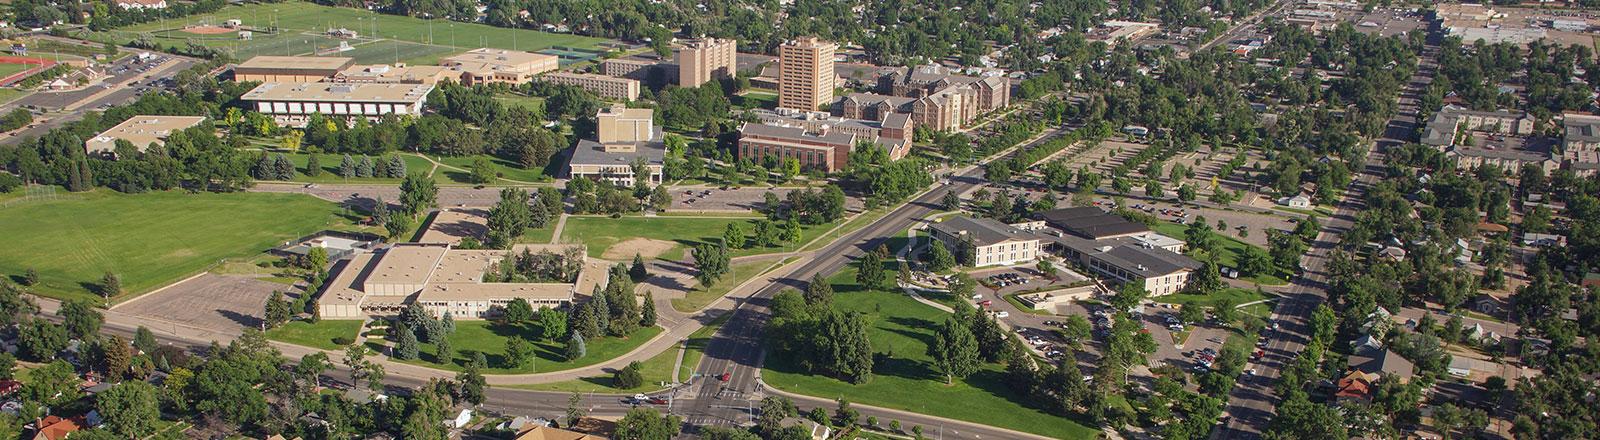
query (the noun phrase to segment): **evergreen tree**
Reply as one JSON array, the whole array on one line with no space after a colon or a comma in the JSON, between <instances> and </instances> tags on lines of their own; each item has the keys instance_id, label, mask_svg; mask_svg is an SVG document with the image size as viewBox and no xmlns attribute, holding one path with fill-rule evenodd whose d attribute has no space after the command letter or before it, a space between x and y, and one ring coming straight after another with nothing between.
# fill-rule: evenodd
<instances>
[{"instance_id":1,"label":"evergreen tree","mask_svg":"<svg viewBox=\"0 0 1600 440\"><path fill-rule=\"evenodd\" d=\"M580 332L572 332L566 343L564 354L569 361L574 361L583 358L586 354L586 344L584 338Z\"/></svg>"},{"instance_id":2,"label":"evergreen tree","mask_svg":"<svg viewBox=\"0 0 1600 440\"><path fill-rule=\"evenodd\" d=\"M455 377L460 386L459 392L461 400L476 406L481 405L486 399L486 394L488 386L481 370L486 367L486 362L482 353L477 353L472 360L467 362L462 372Z\"/></svg>"},{"instance_id":3,"label":"evergreen tree","mask_svg":"<svg viewBox=\"0 0 1600 440\"><path fill-rule=\"evenodd\" d=\"M629 270L629 274L633 281L638 282L645 280L649 276L647 268L640 254L636 253Z\"/></svg>"},{"instance_id":4,"label":"evergreen tree","mask_svg":"<svg viewBox=\"0 0 1600 440\"><path fill-rule=\"evenodd\" d=\"M446 311L440 322L442 334L446 336L453 334L457 328L453 317L453 313Z\"/></svg>"},{"instance_id":5,"label":"evergreen tree","mask_svg":"<svg viewBox=\"0 0 1600 440\"><path fill-rule=\"evenodd\" d=\"M316 153L311 153L308 158L306 168L304 172L305 175L311 177L317 177L322 175L324 171L320 162L319 155Z\"/></svg>"},{"instance_id":6,"label":"evergreen tree","mask_svg":"<svg viewBox=\"0 0 1600 440\"><path fill-rule=\"evenodd\" d=\"M133 341L133 346L143 353L148 354L153 354L159 346L152 332L147 328L143 326L139 326L136 330Z\"/></svg>"},{"instance_id":7,"label":"evergreen tree","mask_svg":"<svg viewBox=\"0 0 1600 440\"><path fill-rule=\"evenodd\" d=\"M292 161L283 154L279 153L275 156L274 163L274 179L279 180L292 180L295 175L295 169Z\"/></svg>"},{"instance_id":8,"label":"evergreen tree","mask_svg":"<svg viewBox=\"0 0 1600 440\"><path fill-rule=\"evenodd\" d=\"M345 154L342 159L339 166L339 176L346 179L357 177L357 164L354 158L348 154Z\"/></svg>"},{"instance_id":9,"label":"evergreen tree","mask_svg":"<svg viewBox=\"0 0 1600 440\"><path fill-rule=\"evenodd\" d=\"M375 224L379 226L386 226L390 220L391 216L388 203L381 197L378 197L375 201L372 212L372 219Z\"/></svg>"},{"instance_id":10,"label":"evergreen tree","mask_svg":"<svg viewBox=\"0 0 1600 440\"><path fill-rule=\"evenodd\" d=\"M522 368L526 367L531 369L533 363L534 347L526 341L520 337L513 336L507 339L504 350L504 355L506 362L506 368Z\"/></svg>"},{"instance_id":11,"label":"evergreen tree","mask_svg":"<svg viewBox=\"0 0 1600 440\"><path fill-rule=\"evenodd\" d=\"M449 337L441 337L435 344L435 362L441 364L451 364L454 360L455 352Z\"/></svg>"},{"instance_id":12,"label":"evergreen tree","mask_svg":"<svg viewBox=\"0 0 1600 440\"><path fill-rule=\"evenodd\" d=\"M875 252L869 252L857 259L858 267L858 272L855 280L864 288L869 289L877 289L884 288L887 280L882 260Z\"/></svg>"},{"instance_id":13,"label":"evergreen tree","mask_svg":"<svg viewBox=\"0 0 1600 440\"><path fill-rule=\"evenodd\" d=\"M397 340L393 351L393 355L396 359L405 360L410 360L417 359L419 355L419 343L416 334L412 329L402 322L396 327L397 331Z\"/></svg>"},{"instance_id":14,"label":"evergreen tree","mask_svg":"<svg viewBox=\"0 0 1600 440\"><path fill-rule=\"evenodd\" d=\"M419 173L408 175L401 185L401 203L402 211L411 216L415 216L424 212L428 209L437 206L437 195L438 189L436 183L427 176Z\"/></svg>"},{"instance_id":15,"label":"evergreen tree","mask_svg":"<svg viewBox=\"0 0 1600 440\"><path fill-rule=\"evenodd\" d=\"M830 308L833 300L834 290L829 282L819 273L814 275L808 284L805 293L805 299L806 303L816 309L823 310Z\"/></svg>"},{"instance_id":16,"label":"evergreen tree","mask_svg":"<svg viewBox=\"0 0 1600 440\"><path fill-rule=\"evenodd\" d=\"M639 362L635 361L630 363L623 368L614 373L613 385L617 388L624 389L631 389L643 386L642 366Z\"/></svg>"},{"instance_id":17,"label":"evergreen tree","mask_svg":"<svg viewBox=\"0 0 1600 440\"><path fill-rule=\"evenodd\" d=\"M363 156L357 164L356 166L355 173L357 177L367 178L374 177L375 169L375 164L370 156Z\"/></svg>"},{"instance_id":18,"label":"evergreen tree","mask_svg":"<svg viewBox=\"0 0 1600 440\"><path fill-rule=\"evenodd\" d=\"M943 208L948 211L956 211L961 209L961 201L958 195L952 190L945 192L942 201Z\"/></svg>"},{"instance_id":19,"label":"evergreen tree","mask_svg":"<svg viewBox=\"0 0 1600 440\"><path fill-rule=\"evenodd\" d=\"M291 315L290 305L284 298L282 292L274 290L265 305L265 324L267 328L275 328L287 322Z\"/></svg>"},{"instance_id":20,"label":"evergreen tree","mask_svg":"<svg viewBox=\"0 0 1600 440\"><path fill-rule=\"evenodd\" d=\"M389 158L385 167L385 173L383 177L392 178L402 178L408 174L406 163L400 155L392 155Z\"/></svg>"},{"instance_id":21,"label":"evergreen tree","mask_svg":"<svg viewBox=\"0 0 1600 440\"><path fill-rule=\"evenodd\" d=\"M642 306L640 325L644 327L651 327L655 326L658 318L652 292L647 291L644 298L644 302Z\"/></svg>"}]
</instances>

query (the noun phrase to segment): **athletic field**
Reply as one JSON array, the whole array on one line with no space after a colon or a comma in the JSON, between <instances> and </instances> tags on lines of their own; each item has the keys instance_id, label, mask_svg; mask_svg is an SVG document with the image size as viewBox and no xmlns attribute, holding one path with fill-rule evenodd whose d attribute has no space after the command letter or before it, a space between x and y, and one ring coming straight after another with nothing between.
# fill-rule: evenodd
<instances>
[{"instance_id":1,"label":"athletic field","mask_svg":"<svg viewBox=\"0 0 1600 440\"><path fill-rule=\"evenodd\" d=\"M530 51L539 51L556 47L598 51L598 46L608 40L567 34L553 34L533 30L501 28L480 24L455 22L439 19L431 20L378 13L350 8L332 7L297 1L278 3L229 6L215 13L134 25L100 34L121 43L143 36L161 44L179 46L193 42L210 47L228 50L241 59L259 55L304 55L349 56L361 63L395 63L430 64L447 55L476 47L490 47ZM195 26L214 26L233 19L240 20L244 28L252 30L251 39L243 40L237 32L219 33L196 32ZM329 28L344 28L358 33L359 38L341 39L325 35ZM349 44L350 50L338 51L341 41Z\"/></svg>"}]
</instances>

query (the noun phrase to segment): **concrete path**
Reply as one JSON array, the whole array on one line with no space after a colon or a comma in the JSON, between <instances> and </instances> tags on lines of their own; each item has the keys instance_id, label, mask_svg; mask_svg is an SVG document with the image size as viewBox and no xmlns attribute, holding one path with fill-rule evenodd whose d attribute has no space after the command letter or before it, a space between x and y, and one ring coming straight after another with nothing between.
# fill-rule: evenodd
<instances>
[{"instance_id":1,"label":"concrete path","mask_svg":"<svg viewBox=\"0 0 1600 440\"><path fill-rule=\"evenodd\" d=\"M559 217L552 233L550 244L558 244L565 224L569 216L568 214L562 213Z\"/></svg>"}]
</instances>

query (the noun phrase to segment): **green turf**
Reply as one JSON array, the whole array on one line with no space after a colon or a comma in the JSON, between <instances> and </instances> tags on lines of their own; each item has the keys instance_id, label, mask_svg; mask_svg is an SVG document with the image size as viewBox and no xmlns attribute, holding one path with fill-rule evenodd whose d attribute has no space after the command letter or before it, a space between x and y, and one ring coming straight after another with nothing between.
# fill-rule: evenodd
<instances>
[{"instance_id":1,"label":"green turf","mask_svg":"<svg viewBox=\"0 0 1600 440\"><path fill-rule=\"evenodd\" d=\"M1217 262L1220 266L1229 267L1238 267L1235 256L1243 252L1244 247L1255 247L1266 253L1265 249L1222 234L1215 234L1222 248L1217 252ZM1285 271L1275 268L1277 274L1267 275L1259 275L1239 278L1264 285L1274 286L1287 284L1286 278L1290 275ZM1153 228L1157 233L1176 238L1183 239L1187 226L1168 222L1159 222Z\"/></svg>"},{"instance_id":2,"label":"green turf","mask_svg":"<svg viewBox=\"0 0 1600 440\"><path fill-rule=\"evenodd\" d=\"M2 78L31 69L38 66L33 64L5 63L0 63L0 78Z\"/></svg>"},{"instance_id":3,"label":"green turf","mask_svg":"<svg viewBox=\"0 0 1600 440\"><path fill-rule=\"evenodd\" d=\"M337 338L344 337L354 340L363 321L359 320L322 320L314 324L303 321L290 322L268 331L266 335L269 339L326 350L339 350L344 347L333 342Z\"/></svg>"},{"instance_id":4,"label":"green turf","mask_svg":"<svg viewBox=\"0 0 1600 440\"><path fill-rule=\"evenodd\" d=\"M13 88L0 88L0 104L8 103L31 93L31 92L26 91Z\"/></svg>"},{"instance_id":5,"label":"green turf","mask_svg":"<svg viewBox=\"0 0 1600 440\"><path fill-rule=\"evenodd\" d=\"M1258 293L1254 290L1238 288L1226 288L1211 294L1200 294L1182 293L1150 297L1152 301L1171 304L1196 304L1209 307L1219 299L1224 298L1232 300L1238 306L1246 303L1268 299L1268 297Z\"/></svg>"},{"instance_id":6,"label":"green turf","mask_svg":"<svg viewBox=\"0 0 1600 440\"><path fill-rule=\"evenodd\" d=\"M432 156L433 159L443 164L434 174L435 180L441 183L452 184L471 184L470 173L471 168L476 160L481 157L489 160L497 176L511 182L497 182L501 183L517 183L538 182L546 179L543 169L525 169L508 160L490 155L476 155L455 157L447 156Z\"/></svg>"},{"instance_id":7,"label":"green turf","mask_svg":"<svg viewBox=\"0 0 1600 440\"><path fill-rule=\"evenodd\" d=\"M685 381L691 376L710 338L726 319L720 319L696 331L689 336L684 353L683 363L679 369L680 378L675 380L671 377L673 373L673 363L678 360L679 346L675 345L640 363L644 386L628 389L617 388L614 384L612 375L586 377L574 380L540 384L511 385L512 388L545 391L588 393L641 393L658 391L664 389L660 384Z\"/></svg>"},{"instance_id":8,"label":"green turf","mask_svg":"<svg viewBox=\"0 0 1600 440\"><path fill-rule=\"evenodd\" d=\"M470 352L483 352L490 366L484 372L495 374L519 374L557 371L583 367L607 361L627 353L653 338L663 330L659 327L642 328L625 338L611 337L586 340L587 356L574 361L564 359L564 341L543 341L538 338L538 329L536 325L519 326L497 324L491 321L473 320L457 321L456 331L450 338L457 354L451 363L444 364L438 362L433 344L421 344L421 358L416 360L397 361L460 372L462 366L469 360ZM519 368L506 368L503 355L506 341L510 336L519 336L532 342L536 350L536 359L527 366ZM369 340L369 344L377 343Z\"/></svg>"},{"instance_id":9,"label":"green turf","mask_svg":"<svg viewBox=\"0 0 1600 440\"><path fill-rule=\"evenodd\" d=\"M544 98L524 95L516 93L503 92L495 94L494 98L498 101L509 106L516 106L525 108L542 113L544 110Z\"/></svg>"},{"instance_id":10,"label":"green turf","mask_svg":"<svg viewBox=\"0 0 1600 440\"><path fill-rule=\"evenodd\" d=\"M381 184L397 184L404 179L394 178L344 178L339 176L339 167L343 158L343 154L318 154L318 161L323 173L314 177L307 175L309 154L305 153L283 153L295 164L296 172L294 182L317 183L358 183ZM432 169L432 164L422 157L406 154L400 154L401 159L406 162L408 173L423 173ZM385 157L377 156L372 158L377 167L386 166ZM362 157L353 155L353 159L359 162Z\"/></svg>"},{"instance_id":11,"label":"green turf","mask_svg":"<svg viewBox=\"0 0 1600 440\"><path fill-rule=\"evenodd\" d=\"M671 302L674 309L686 313L700 310L725 295L731 290L774 263L773 260L736 263L731 265L731 276L727 276L709 288L698 286L687 292L683 298L674 298Z\"/></svg>"},{"instance_id":12,"label":"green turf","mask_svg":"<svg viewBox=\"0 0 1600 440\"><path fill-rule=\"evenodd\" d=\"M107 35L119 40L131 40L141 33L148 34L163 45L184 45L191 41L208 46L229 49L241 58L259 55L310 54L313 50L336 47L340 41L320 34L329 27L344 27L359 33L361 37L350 42L353 50L327 55L338 56L357 55L360 62L393 62L396 46L382 42L370 43L374 37L412 43L399 46L399 61L415 64L432 64L445 54L483 46L528 51L536 51L556 46L592 49L607 40L568 34L554 34L525 29L499 28L481 24L455 22L442 19L427 20L411 17L383 14L352 8L329 7L301 1L228 6L214 13L197 15L173 20L162 20L120 28ZM197 23L219 23L228 19L239 19L246 27L265 28L274 23L283 30L277 33L256 31L252 41L240 41L235 34L200 35L177 31L166 31Z\"/></svg>"},{"instance_id":13,"label":"green turf","mask_svg":"<svg viewBox=\"0 0 1600 440\"><path fill-rule=\"evenodd\" d=\"M54 298L99 298L91 290L108 270L120 275L125 293L112 301L125 300L196 273L229 258L250 257L285 242L326 228L347 226L335 204L304 195L253 193L202 193L164 192L129 195L103 190L87 193L69 194L12 200L0 210L0 227L10 240L0 251L0 274L19 275L29 267L37 269L42 282L32 290Z\"/></svg>"},{"instance_id":14,"label":"green turf","mask_svg":"<svg viewBox=\"0 0 1600 440\"><path fill-rule=\"evenodd\" d=\"M1093 438L1097 431L1074 420L1049 414L1020 404L1027 397L1015 395L1004 382L1002 366L987 364L974 374L949 386L945 385L944 378L934 371L926 349L934 338L934 330L949 315L901 294L862 290L853 283L854 271L847 269L830 278L836 285L835 307L865 314L872 325L869 334L873 350L888 359L877 364L871 381L856 385L828 377L807 374L793 368L790 361L779 356L768 356L763 378L767 384L788 391L830 399L843 398L851 402L898 409L995 426L1059 438L1076 439Z\"/></svg>"}]
</instances>

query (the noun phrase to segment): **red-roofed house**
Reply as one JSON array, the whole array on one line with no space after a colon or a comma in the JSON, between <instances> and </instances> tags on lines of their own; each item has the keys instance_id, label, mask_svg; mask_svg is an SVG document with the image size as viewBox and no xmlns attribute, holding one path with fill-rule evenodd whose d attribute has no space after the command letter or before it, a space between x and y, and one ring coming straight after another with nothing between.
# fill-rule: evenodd
<instances>
[{"instance_id":1,"label":"red-roofed house","mask_svg":"<svg viewBox=\"0 0 1600 440\"><path fill-rule=\"evenodd\" d=\"M1334 395L1335 399L1339 401L1348 400L1359 400L1364 401L1370 398L1372 390L1372 381L1376 378L1372 375L1356 370L1352 370L1347 374L1336 382L1336 391Z\"/></svg>"},{"instance_id":2,"label":"red-roofed house","mask_svg":"<svg viewBox=\"0 0 1600 440\"><path fill-rule=\"evenodd\" d=\"M48 416L39 422L33 440L64 440L72 433L82 429L81 417L63 418L56 416Z\"/></svg>"}]
</instances>

